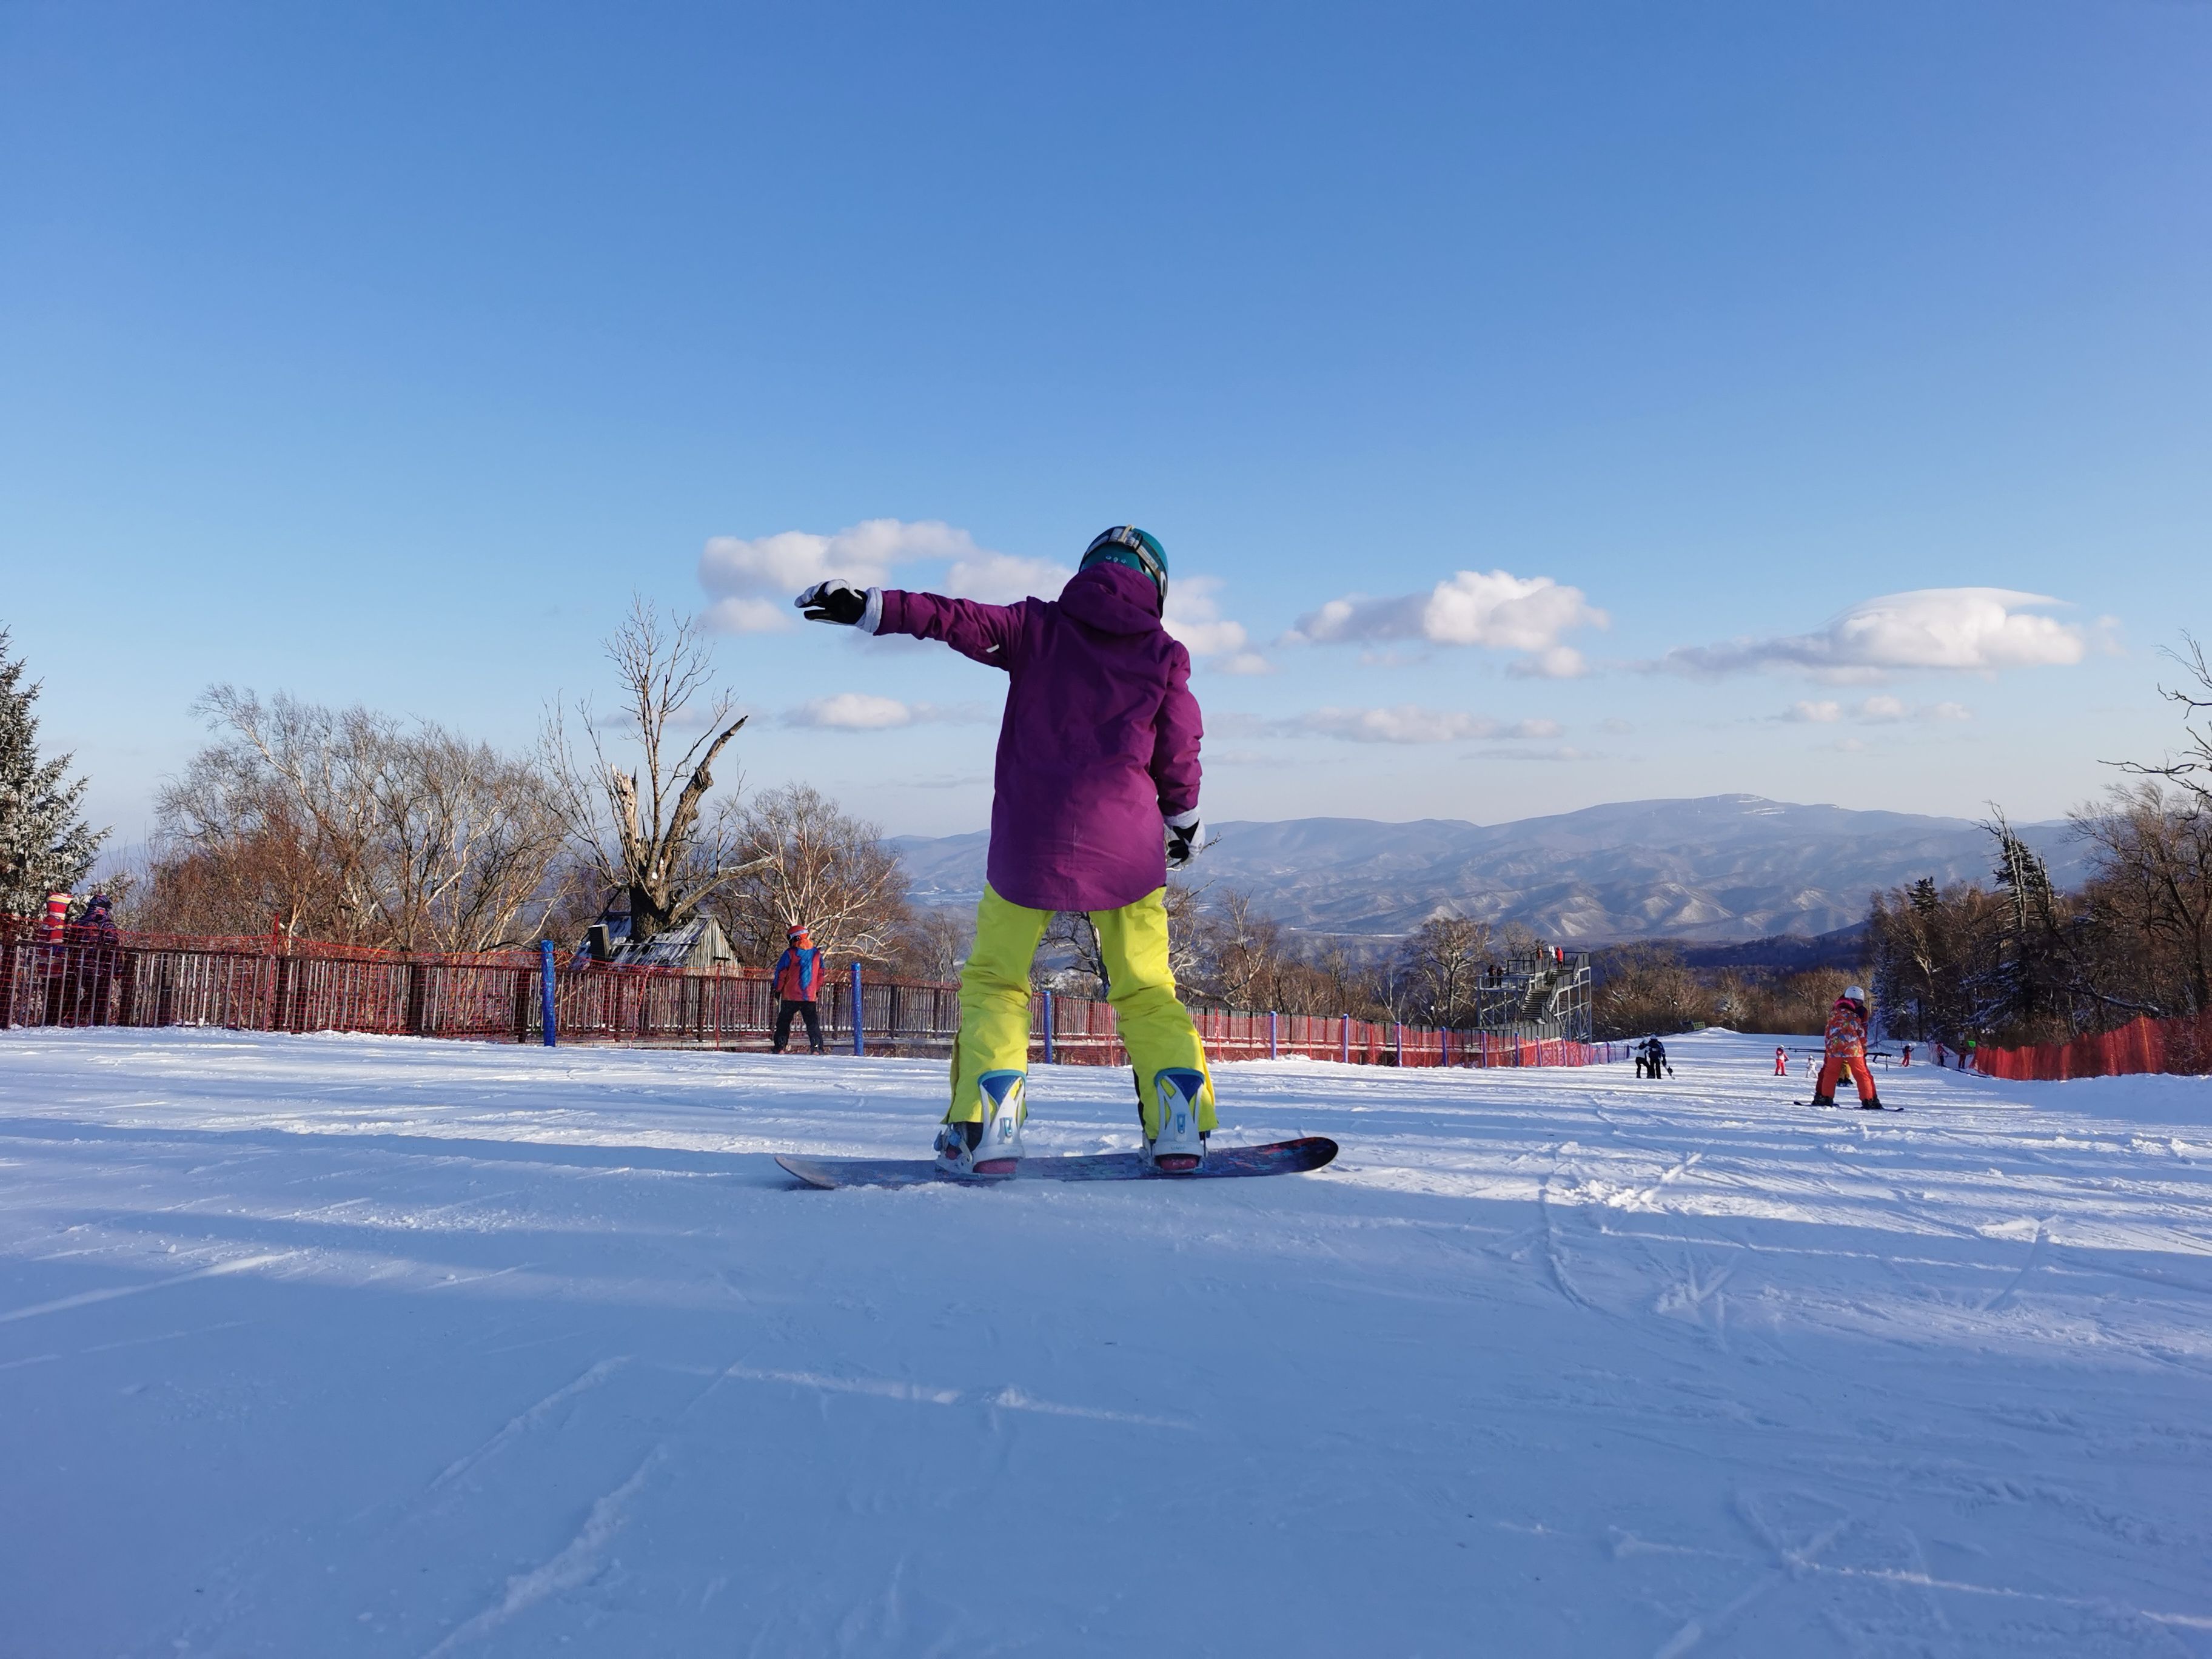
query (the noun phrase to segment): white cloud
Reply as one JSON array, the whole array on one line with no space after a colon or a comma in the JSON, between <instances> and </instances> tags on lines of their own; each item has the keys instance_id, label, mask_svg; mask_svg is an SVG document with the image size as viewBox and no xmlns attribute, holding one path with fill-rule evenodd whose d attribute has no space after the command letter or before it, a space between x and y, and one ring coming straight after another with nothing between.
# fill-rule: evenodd
<instances>
[{"instance_id":1,"label":"white cloud","mask_svg":"<svg viewBox=\"0 0 2212 1659\"><path fill-rule=\"evenodd\" d=\"M984 711L974 705L940 706L924 703L908 703L897 699L870 694L846 691L816 699L787 712L782 719L787 726L819 729L854 731L876 731L891 729L927 722L963 723L986 718Z\"/></svg>"},{"instance_id":2,"label":"white cloud","mask_svg":"<svg viewBox=\"0 0 2212 1659\"><path fill-rule=\"evenodd\" d=\"M1248 676L1273 672L1273 665L1260 653L1249 650L1249 632L1242 623L1221 616L1218 595L1224 584L1218 577L1199 575L1170 580L1162 626L1196 659L1219 672Z\"/></svg>"},{"instance_id":3,"label":"white cloud","mask_svg":"<svg viewBox=\"0 0 2212 1659\"><path fill-rule=\"evenodd\" d=\"M752 539L718 536L707 541L698 562L698 580L715 601L706 614L710 627L736 633L773 631L789 627L796 617L790 602L798 592L818 580L841 576L860 586L883 586L895 563L918 559L985 560L1000 557L979 550L968 532L939 521L908 522L889 518L867 520L828 536L792 530Z\"/></svg>"},{"instance_id":4,"label":"white cloud","mask_svg":"<svg viewBox=\"0 0 2212 1659\"><path fill-rule=\"evenodd\" d=\"M1512 672L1548 678L1569 678L1582 674L1587 667L1580 653L1561 643L1559 635L1578 628L1609 626L1607 613L1589 605L1582 591L1545 577L1520 578L1501 569L1486 573L1462 570L1425 592L1378 599L1356 595L1334 599L1299 619L1286 638L1290 641L1328 642L1413 639L1440 645L1468 646L1523 653Z\"/></svg>"},{"instance_id":5,"label":"white cloud","mask_svg":"<svg viewBox=\"0 0 2212 1659\"><path fill-rule=\"evenodd\" d=\"M1498 729L1496 721L1471 714L1405 704L1391 708L1323 708L1292 718L1285 723L1291 730L1356 741L1406 744L1427 744L1493 736Z\"/></svg>"},{"instance_id":6,"label":"white cloud","mask_svg":"<svg viewBox=\"0 0 2212 1659\"><path fill-rule=\"evenodd\" d=\"M945 591L951 595L992 604L1012 604L1030 596L1048 598L1056 596L1074 572L1070 568L1043 560L981 550L956 562L948 572Z\"/></svg>"},{"instance_id":7,"label":"white cloud","mask_svg":"<svg viewBox=\"0 0 2212 1659\"><path fill-rule=\"evenodd\" d=\"M799 614L786 603L767 599L731 596L713 603L705 613L706 624L714 631L729 634L765 633L786 630L796 625Z\"/></svg>"},{"instance_id":8,"label":"white cloud","mask_svg":"<svg viewBox=\"0 0 2212 1659\"><path fill-rule=\"evenodd\" d=\"M787 725L846 730L882 730L914 724L915 714L911 706L894 698L854 692L845 692L815 699L786 714Z\"/></svg>"},{"instance_id":9,"label":"white cloud","mask_svg":"<svg viewBox=\"0 0 2212 1659\"><path fill-rule=\"evenodd\" d=\"M1388 708L1323 708L1269 723L1266 729L1278 735L1319 735L1359 742L1421 744L1472 739L1546 739L1559 737L1565 729L1558 721L1540 717L1508 724L1472 714L1403 704Z\"/></svg>"},{"instance_id":10,"label":"white cloud","mask_svg":"<svg viewBox=\"0 0 2212 1659\"><path fill-rule=\"evenodd\" d=\"M1785 722L1832 724L1849 718L1863 724L1879 725L1914 720L1933 722L1971 720L1971 711L1959 702L1948 702L1915 707L1893 696L1879 694L1868 696L1848 712L1843 703L1835 700L1799 701L1777 718Z\"/></svg>"},{"instance_id":11,"label":"white cloud","mask_svg":"<svg viewBox=\"0 0 2212 1659\"><path fill-rule=\"evenodd\" d=\"M1656 665L1687 673L1713 675L1766 668L1802 671L1822 679L1838 682L1878 680L1896 671L1992 672L2009 668L2076 664L2088 649L2083 629L2038 613L2063 603L2050 597L1998 588L1959 587L1918 590L1872 599L1847 611L1815 633L1675 649Z\"/></svg>"}]
</instances>

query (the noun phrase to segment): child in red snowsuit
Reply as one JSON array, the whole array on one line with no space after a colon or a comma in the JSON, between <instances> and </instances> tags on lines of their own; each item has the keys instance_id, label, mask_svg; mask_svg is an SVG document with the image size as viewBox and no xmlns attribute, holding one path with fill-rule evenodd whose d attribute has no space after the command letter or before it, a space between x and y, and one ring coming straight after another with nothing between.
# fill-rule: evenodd
<instances>
[{"instance_id":1,"label":"child in red snowsuit","mask_svg":"<svg viewBox=\"0 0 2212 1659\"><path fill-rule=\"evenodd\" d=\"M1775 1053L1775 1064L1774 1075L1779 1077L1787 1075L1786 1051L1784 1046L1778 1045Z\"/></svg>"},{"instance_id":2,"label":"child in red snowsuit","mask_svg":"<svg viewBox=\"0 0 2212 1659\"><path fill-rule=\"evenodd\" d=\"M1826 1060L1817 1081L1813 1103L1819 1106L1833 1106L1835 1087L1847 1069L1853 1079L1863 1109L1879 1109L1881 1104L1865 1060L1869 1017L1865 991L1851 985L1835 1003L1826 1028Z\"/></svg>"}]
</instances>

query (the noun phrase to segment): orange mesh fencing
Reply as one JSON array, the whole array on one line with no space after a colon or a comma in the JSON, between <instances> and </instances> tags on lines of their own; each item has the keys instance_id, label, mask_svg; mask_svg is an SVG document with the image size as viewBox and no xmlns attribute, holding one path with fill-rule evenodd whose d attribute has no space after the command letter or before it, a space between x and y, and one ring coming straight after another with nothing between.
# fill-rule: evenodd
<instances>
[{"instance_id":1,"label":"orange mesh fencing","mask_svg":"<svg viewBox=\"0 0 2212 1659\"><path fill-rule=\"evenodd\" d=\"M1979 1048L1976 1054L1976 1069L1984 1074L2014 1081L2040 1081L2154 1073L2200 1075L2212 1070L2212 1012L2160 1021L2143 1017L2114 1030L2080 1036L2067 1042L2003 1048Z\"/></svg>"}]
</instances>

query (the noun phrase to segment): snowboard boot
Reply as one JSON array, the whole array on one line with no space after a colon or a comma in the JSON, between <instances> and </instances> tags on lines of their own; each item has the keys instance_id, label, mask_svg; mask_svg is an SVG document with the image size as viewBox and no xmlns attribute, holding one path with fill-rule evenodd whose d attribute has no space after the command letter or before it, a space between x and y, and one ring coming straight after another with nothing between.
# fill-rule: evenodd
<instances>
[{"instance_id":1,"label":"snowboard boot","mask_svg":"<svg viewBox=\"0 0 2212 1659\"><path fill-rule=\"evenodd\" d=\"M1877 1096L1861 1099L1858 1109L1867 1110L1884 1110L1883 1104Z\"/></svg>"},{"instance_id":2,"label":"snowboard boot","mask_svg":"<svg viewBox=\"0 0 2212 1659\"><path fill-rule=\"evenodd\" d=\"M1810 1102L1811 1105L1816 1107L1833 1107L1836 1103L1832 1097L1825 1097L1816 1092Z\"/></svg>"},{"instance_id":3,"label":"snowboard boot","mask_svg":"<svg viewBox=\"0 0 2212 1659\"><path fill-rule=\"evenodd\" d=\"M1190 1174L1200 1169L1206 1153L1206 1135L1198 1127L1198 1107L1206 1081L1202 1073L1190 1068L1162 1069L1154 1078L1158 1108L1157 1133L1148 1124L1144 1153L1146 1163L1162 1174Z\"/></svg>"},{"instance_id":4,"label":"snowboard boot","mask_svg":"<svg viewBox=\"0 0 2212 1659\"><path fill-rule=\"evenodd\" d=\"M941 1173L959 1177L1004 1178L1015 1175L1023 1155L1022 1125L1025 1116L1025 1073L1017 1070L997 1070L983 1073L976 1081L983 1114L981 1120L941 1123L935 1141L936 1167Z\"/></svg>"}]
</instances>

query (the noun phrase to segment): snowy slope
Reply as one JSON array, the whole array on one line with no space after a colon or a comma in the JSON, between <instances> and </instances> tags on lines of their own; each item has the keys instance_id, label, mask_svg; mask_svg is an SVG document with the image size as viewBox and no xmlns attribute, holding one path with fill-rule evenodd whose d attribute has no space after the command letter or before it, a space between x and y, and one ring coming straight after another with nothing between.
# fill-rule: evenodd
<instances>
[{"instance_id":1,"label":"snowy slope","mask_svg":"<svg viewBox=\"0 0 2212 1659\"><path fill-rule=\"evenodd\" d=\"M936 1066L202 1033L0 1034L0 1653L74 1655L2212 1655L2212 1084L2166 1079L2019 1086L1917 1069L1883 1079L1903 1115L1796 1109L1756 1040L1684 1038L1672 1085L1606 1073L1389 1073L1291 1061L1221 1068L1231 1139L1325 1131L1346 1146L1332 1171L1261 1182L826 1194L791 1188L767 1151L918 1152L936 1110ZM1059 1067L1034 1084L1044 1152L1132 1145L1125 1075Z\"/></svg>"}]
</instances>

